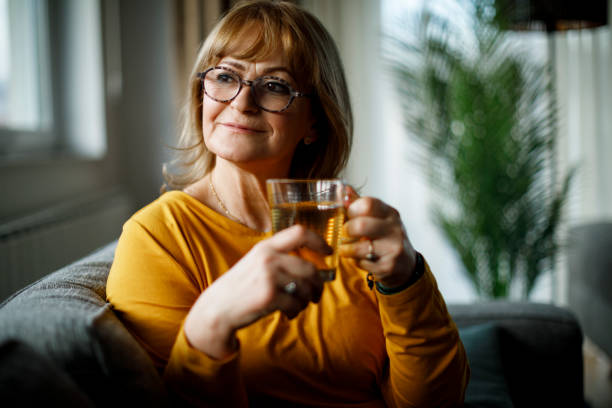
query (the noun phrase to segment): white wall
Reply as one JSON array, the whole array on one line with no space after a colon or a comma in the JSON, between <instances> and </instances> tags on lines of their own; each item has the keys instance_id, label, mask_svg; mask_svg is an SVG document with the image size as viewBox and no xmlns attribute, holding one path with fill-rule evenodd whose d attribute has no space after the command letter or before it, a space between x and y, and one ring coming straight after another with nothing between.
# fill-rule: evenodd
<instances>
[{"instance_id":1,"label":"white wall","mask_svg":"<svg viewBox=\"0 0 612 408\"><path fill-rule=\"evenodd\" d=\"M122 88L121 111L119 116L121 151L120 157L121 169L121 183L125 184L133 196L138 207L147 204L158 196L163 180L161 169L162 163L169 160L171 151L166 147L176 145L175 138L177 132L176 117L176 96L173 86L174 73L172 67L175 56L173 43L174 27L172 23L173 2L164 0L120 0Z\"/></svg>"}]
</instances>

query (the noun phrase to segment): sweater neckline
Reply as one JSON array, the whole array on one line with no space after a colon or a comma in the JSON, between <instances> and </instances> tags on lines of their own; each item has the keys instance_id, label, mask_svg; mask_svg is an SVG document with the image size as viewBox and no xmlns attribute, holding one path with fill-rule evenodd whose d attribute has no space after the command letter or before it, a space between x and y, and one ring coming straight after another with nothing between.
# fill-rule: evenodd
<instances>
[{"instance_id":1,"label":"sweater neckline","mask_svg":"<svg viewBox=\"0 0 612 408\"><path fill-rule=\"evenodd\" d=\"M219 226L227 230L257 237L264 237L272 235L271 231L259 231L245 225L235 220L229 218L211 208L201 201L185 192L181 190L174 190L163 193L169 197L169 198L173 196L177 199L185 203L195 211L203 213L205 217Z\"/></svg>"}]
</instances>

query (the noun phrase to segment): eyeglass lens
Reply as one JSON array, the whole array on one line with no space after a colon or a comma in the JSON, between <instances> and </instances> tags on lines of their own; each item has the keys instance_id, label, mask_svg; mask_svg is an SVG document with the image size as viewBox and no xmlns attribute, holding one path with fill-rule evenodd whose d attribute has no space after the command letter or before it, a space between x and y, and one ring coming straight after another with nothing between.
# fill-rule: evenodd
<instances>
[{"instance_id":1,"label":"eyeglass lens","mask_svg":"<svg viewBox=\"0 0 612 408\"><path fill-rule=\"evenodd\" d=\"M269 76L265 76L256 79L251 83L253 99L256 105L265 110L278 112L287 108L292 101L293 97L293 91L289 85L279 78ZM232 71L221 68L214 68L206 72L203 83L205 93L213 99L219 102L227 102L235 98L241 89L242 79L239 75Z\"/></svg>"}]
</instances>

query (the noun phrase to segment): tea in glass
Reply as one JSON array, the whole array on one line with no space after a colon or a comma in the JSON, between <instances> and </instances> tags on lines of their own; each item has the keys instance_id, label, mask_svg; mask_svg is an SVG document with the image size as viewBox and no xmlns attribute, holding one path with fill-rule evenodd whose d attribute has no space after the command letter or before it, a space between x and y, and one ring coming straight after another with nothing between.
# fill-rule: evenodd
<instances>
[{"instance_id":1,"label":"tea in glass","mask_svg":"<svg viewBox=\"0 0 612 408\"><path fill-rule=\"evenodd\" d=\"M325 256L306 248L301 248L296 251L300 257L314 263L324 280L329 281L335 279L338 257L337 249L340 239L341 229L344 222L345 214L343 203L344 190L342 182L336 179L322 180L271 179L267 181L268 198L271 210L272 229L274 233L294 225L299 224L315 232L324 239L333 250L331 255Z\"/></svg>"}]
</instances>

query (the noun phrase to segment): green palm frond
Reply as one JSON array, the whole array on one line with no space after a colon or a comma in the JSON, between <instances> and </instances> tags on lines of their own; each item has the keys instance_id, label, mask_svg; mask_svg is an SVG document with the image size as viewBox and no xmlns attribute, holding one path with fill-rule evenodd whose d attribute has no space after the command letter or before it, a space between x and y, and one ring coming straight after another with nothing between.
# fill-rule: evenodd
<instances>
[{"instance_id":1,"label":"green palm frond","mask_svg":"<svg viewBox=\"0 0 612 408\"><path fill-rule=\"evenodd\" d=\"M446 207L439 205L433 209L433 217L461 259L467 275L482 297L507 297L516 278L521 278L527 296L557 250L556 234L572 174L566 176L560 189L556 188L550 175L551 157L557 121L556 103L547 65L536 64L515 48L509 33L501 30L474 0L472 19L467 25L471 31L455 26L448 19L424 10L417 26L403 38L393 38L388 41L387 61L396 82L400 95L405 127L418 143L424 153L421 160L432 183L451 205Z\"/></svg>"}]
</instances>

